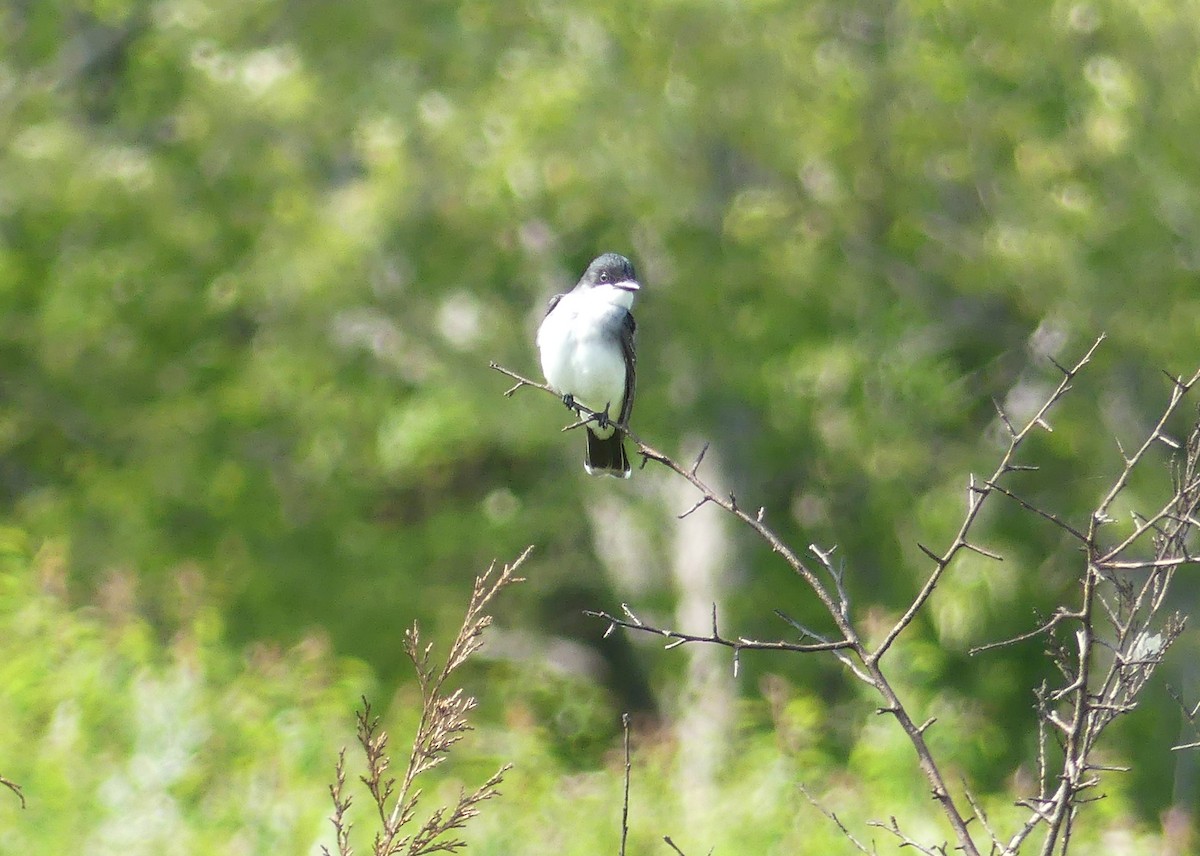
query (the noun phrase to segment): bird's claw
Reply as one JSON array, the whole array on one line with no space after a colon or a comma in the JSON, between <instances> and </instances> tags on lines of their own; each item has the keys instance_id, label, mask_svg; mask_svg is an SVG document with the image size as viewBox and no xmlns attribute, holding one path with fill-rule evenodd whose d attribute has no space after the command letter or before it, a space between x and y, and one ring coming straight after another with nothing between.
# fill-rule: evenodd
<instances>
[{"instance_id":1,"label":"bird's claw","mask_svg":"<svg viewBox=\"0 0 1200 856\"><path fill-rule=\"evenodd\" d=\"M610 405L606 404L604 411L592 411L579 404L571 393L566 393L561 396L563 404L569 409L577 413L583 419L586 412L586 422L594 421L599 428L603 429L616 424L608 414Z\"/></svg>"}]
</instances>

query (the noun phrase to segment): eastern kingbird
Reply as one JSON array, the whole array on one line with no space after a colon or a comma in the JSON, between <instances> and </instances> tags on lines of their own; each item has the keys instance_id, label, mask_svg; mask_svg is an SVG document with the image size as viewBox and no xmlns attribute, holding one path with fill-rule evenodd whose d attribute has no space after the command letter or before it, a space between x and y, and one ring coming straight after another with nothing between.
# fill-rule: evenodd
<instances>
[{"instance_id":1,"label":"eastern kingbird","mask_svg":"<svg viewBox=\"0 0 1200 856\"><path fill-rule=\"evenodd\" d=\"M543 372L550 386L561 395L569 407L574 401L603 416L587 425L585 469L588 474L629 478L632 472L618 425L626 426L632 409L635 386L635 322L630 310L639 287L632 263L622 255L606 252L591 263L572 291L552 297L536 338Z\"/></svg>"}]
</instances>

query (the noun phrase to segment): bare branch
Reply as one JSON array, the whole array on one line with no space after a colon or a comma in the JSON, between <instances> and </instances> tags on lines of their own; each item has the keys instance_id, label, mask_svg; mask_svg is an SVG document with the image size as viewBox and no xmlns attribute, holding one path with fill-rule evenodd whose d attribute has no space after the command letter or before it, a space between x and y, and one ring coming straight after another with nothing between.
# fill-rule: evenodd
<instances>
[{"instance_id":1,"label":"bare branch","mask_svg":"<svg viewBox=\"0 0 1200 856\"><path fill-rule=\"evenodd\" d=\"M0 786L6 787L16 795L20 802L21 808L25 809L27 805L21 786L4 776L0 776Z\"/></svg>"},{"instance_id":2,"label":"bare branch","mask_svg":"<svg viewBox=\"0 0 1200 856\"><path fill-rule=\"evenodd\" d=\"M1044 422L1044 415L1066 394L1075 375L1086 366L1105 337L1101 334L1070 370L1063 369L1064 375L1062 381L1021 429L1011 432L1008 448L1003 454L992 476L984 481L978 499L970 504L958 532L947 551L940 556L936 556L926 548L921 548L933 559L935 566L925 583L904 614L899 618L880 644L870 656L876 661L883 656L903 630L911 624L917 613L929 598L944 572L960 550L965 548L968 535L995 484L1002 475L1011 471L1012 459L1021 445L1036 426L1050 427Z\"/></svg>"},{"instance_id":3,"label":"bare branch","mask_svg":"<svg viewBox=\"0 0 1200 856\"><path fill-rule=\"evenodd\" d=\"M1061 519L1057 515L1042 509L1028 502L1006 488L994 482L989 482L988 487L993 489L1015 501L1025 509L1034 513L1050 521L1071 535L1081 543L1088 544L1087 536Z\"/></svg>"},{"instance_id":4,"label":"bare branch","mask_svg":"<svg viewBox=\"0 0 1200 856\"><path fill-rule=\"evenodd\" d=\"M664 836L663 841L669 846L680 856L685 856L684 852L675 844L669 836Z\"/></svg>"},{"instance_id":5,"label":"bare branch","mask_svg":"<svg viewBox=\"0 0 1200 856\"><path fill-rule=\"evenodd\" d=\"M1114 500L1125 488L1134 469L1161 434L1166 423L1174 413L1185 394L1200 380L1200 371L1196 371L1189 380L1185 381L1180 378L1175 378L1170 401L1164 410L1154 429L1131 458L1127 458L1125 468L1097 508L1093 520L1097 516L1104 516Z\"/></svg>"},{"instance_id":6,"label":"bare branch","mask_svg":"<svg viewBox=\"0 0 1200 856\"><path fill-rule=\"evenodd\" d=\"M919 542L917 542L918 548L928 557L938 565L943 565L944 559L931 549Z\"/></svg>"},{"instance_id":7,"label":"bare branch","mask_svg":"<svg viewBox=\"0 0 1200 856\"><path fill-rule=\"evenodd\" d=\"M834 564L828 551L809 546L818 564L810 565L764 524L765 508L748 515L732 493L720 494L697 475L708 446L704 446L689 468L640 440L627 426L620 426L646 462L654 461L686 479L700 494L683 518L710 502L737 518L769 546L813 592L832 620L836 632L827 637L812 631L777 609L776 613L800 633L800 642L729 638L720 633L714 609L711 633L703 635L650 626L623 605L626 618L589 610L587 614L607 621L606 635L617 627L663 636L670 648L690 643L722 645L733 651L735 674L742 650L828 651L882 697L878 712L894 716L915 750L920 767L956 836L956 850L977 856L979 849L924 737L934 718L917 724L881 666L887 652L927 603L945 572L963 550L1002 562L1002 555L981 546L971 532L992 492L1007 496L1023 509L1055 524L1085 549L1078 606L1059 606L1050 618L1025 634L972 649L972 655L1039 637L1047 639L1050 659L1063 677L1060 687L1043 686L1037 691L1038 793L1020 801L1031 814L1004 846L968 790L965 798L989 834L994 851L1014 855L1035 829L1044 828L1043 854L1066 853L1079 807L1091 799L1100 773L1120 773L1119 767L1094 763L1090 756L1102 732L1114 718L1135 708L1138 693L1183 628L1178 616L1154 623L1176 569L1194 561L1185 540L1200 518L1200 430L1193 431L1178 469L1175 496L1153 516L1135 519L1135 530L1113 547L1101 550L1097 532L1112 520L1110 508L1154 443L1177 447L1164 428L1183 396L1200 380L1200 371L1190 379L1174 378L1170 401L1151 433L1131 455L1122 451L1123 469L1088 519L1086 528L1068 523L1057 514L1028 502L1000 481L1009 474L1037 470L1014 459L1025 440L1038 430L1053 431L1047 415L1071 388L1076 376L1091 360L1104 337L1100 335L1070 368L1051 360L1063 377L1022 426L1015 425L997 402L996 411L1010 438L990 478L969 478L967 510L950 545L941 554L923 544L916 545L934 565L917 594L872 650L868 648L852 623L842 567ZM890 825L875 824L919 852L945 854L948 845L926 846L907 838L893 817ZM1066 646L1054 631L1072 624L1074 645ZM554 391L498 367L521 384ZM575 406L582 420L593 414Z\"/></svg>"},{"instance_id":8,"label":"bare branch","mask_svg":"<svg viewBox=\"0 0 1200 856\"><path fill-rule=\"evenodd\" d=\"M961 779L961 784L963 788L964 795L972 809L974 815L980 822L989 836L992 842L992 853L1001 850L1003 846L990 824L986 813L974 797L965 779Z\"/></svg>"},{"instance_id":9,"label":"bare branch","mask_svg":"<svg viewBox=\"0 0 1200 856\"><path fill-rule=\"evenodd\" d=\"M1003 557L995 552L987 550L969 542L964 542L963 547L969 551L974 552L987 558L997 561L1003 561Z\"/></svg>"},{"instance_id":10,"label":"bare branch","mask_svg":"<svg viewBox=\"0 0 1200 856\"><path fill-rule=\"evenodd\" d=\"M878 821L868 821L868 825L887 831L901 841L901 847L910 847L927 856L947 856L946 844L934 847L927 847L910 838L900 829L897 819L892 815L889 825Z\"/></svg>"},{"instance_id":11,"label":"bare branch","mask_svg":"<svg viewBox=\"0 0 1200 856\"><path fill-rule=\"evenodd\" d=\"M992 401L999 418L1005 426L1010 436L1015 438L1017 431L997 400L993 397ZM511 395L511 391L504 394Z\"/></svg>"},{"instance_id":12,"label":"bare branch","mask_svg":"<svg viewBox=\"0 0 1200 856\"><path fill-rule=\"evenodd\" d=\"M647 626L626 609L630 619L626 621L604 612L591 611L586 614L606 620L611 627L622 627L662 635L676 644L691 642L723 645L732 649L735 675L742 650L787 650L801 652L830 651L858 678L876 689L884 699L884 708L892 712L913 745L924 773L964 852L969 856L978 856L965 819L945 785L941 771L921 733L878 664L878 658L899 632L909 623L936 583L936 577L927 582L926 589L882 647L873 654L867 650L849 619L847 602L839 577L835 575L833 592L823 584L815 571L770 528L764 524L761 511L753 516L740 509L734 494L722 497L697 475L694 468L685 468L664 453L648 445L626 426L621 426L645 461L655 461L684 478L698 490L705 501L715 504L750 528L802 579L823 605L833 621L840 639L807 645L780 641L730 640L717 635L703 636ZM493 366L504 374L558 396L551 388L525 379L513 372ZM961 547L956 545L950 556ZM860 669L855 659L864 664Z\"/></svg>"},{"instance_id":13,"label":"bare branch","mask_svg":"<svg viewBox=\"0 0 1200 856\"><path fill-rule=\"evenodd\" d=\"M677 516L677 519L683 519L689 516L705 504L709 502L710 498L706 496L702 496L686 511Z\"/></svg>"},{"instance_id":14,"label":"bare branch","mask_svg":"<svg viewBox=\"0 0 1200 856\"><path fill-rule=\"evenodd\" d=\"M585 615L607 621L612 626L645 632L673 640L669 646L673 648L686 643L697 643L718 645L736 650L771 650L810 653L853 649L854 643L848 640L828 641L813 643L795 643L782 640L774 641L761 641L740 637L736 639L727 638L716 632L715 623L713 632L707 635L693 634L666 628L661 628L647 624L627 610L628 619L622 619L603 611L585 610Z\"/></svg>"},{"instance_id":15,"label":"bare branch","mask_svg":"<svg viewBox=\"0 0 1200 856\"><path fill-rule=\"evenodd\" d=\"M1123 772L1120 766L1094 763L1090 757L1103 731L1117 717L1135 709L1139 693L1184 625L1180 616L1168 616L1158 632L1149 631L1164 601L1174 570L1194 561L1186 546L1187 535L1194 527L1200 496L1200 425L1193 428L1184 453L1176 459L1174 496L1156 513L1148 517L1134 515L1135 530L1114 547L1103 551L1098 544L1099 530L1113 520L1109 510L1153 445L1164 438L1164 426L1187 392L1200 378L1200 371L1190 380L1175 379L1169 402L1152 430L1132 455L1122 450L1123 468L1092 512L1086 532L1071 531L1083 543L1088 559L1082 571L1082 595L1078 609L1060 608L1048 622L1021 639L1044 633L1067 620L1077 622L1074 652L1057 645L1051 647L1052 660L1064 676L1064 686L1050 692L1044 684L1038 695L1039 732L1043 735L1052 730L1058 733L1062 759L1054 794L1046 793L1047 772L1043 738L1039 756L1042 783L1040 796L1021 802L1032 810L1030 816L1003 852L1014 853L1035 827L1046 826L1041 854L1067 853L1079 807L1096 798L1085 794L1099 783L1098 772ZM1150 557L1120 558L1147 540L1153 552ZM1018 499L1022 506L1062 525L1054 516Z\"/></svg>"},{"instance_id":16,"label":"bare branch","mask_svg":"<svg viewBox=\"0 0 1200 856\"><path fill-rule=\"evenodd\" d=\"M1031 631L1000 641L989 643L971 648L968 653L972 656L991 650L1016 644L1027 641L1050 631L1062 621L1069 618L1080 618L1081 616L1068 612L1061 606L1048 621Z\"/></svg>"},{"instance_id":17,"label":"bare branch","mask_svg":"<svg viewBox=\"0 0 1200 856\"><path fill-rule=\"evenodd\" d=\"M524 377L494 362L489 362L489 367L516 380L516 384L504 392L504 397L511 397L516 391L525 386L543 389L557 395L549 386L537 382Z\"/></svg>"},{"instance_id":18,"label":"bare branch","mask_svg":"<svg viewBox=\"0 0 1200 856\"><path fill-rule=\"evenodd\" d=\"M628 712L622 714L622 723L624 750L624 791L621 830L620 856L625 856L628 833L629 799L630 790L631 768L629 737L630 718Z\"/></svg>"},{"instance_id":19,"label":"bare branch","mask_svg":"<svg viewBox=\"0 0 1200 856\"><path fill-rule=\"evenodd\" d=\"M861 842L857 840L837 815L833 811L828 809L809 792L803 783L799 783L798 788L811 804L827 818L833 822L847 839L862 853L867 854L872 853Z\"/></svg>"},{"instance_id":20,"label":"bare branch","mask_svg":"<svg viewBox=\"0 0 1200 856\"><path fill-rule=\"evenodd\" d=\"M808 637L816 640L820 642L828 642L829 640L821 634L815 632L780 610L776 609L774 612L777 616L801 633L801 638Z\"/></svg>"}]
</instances>

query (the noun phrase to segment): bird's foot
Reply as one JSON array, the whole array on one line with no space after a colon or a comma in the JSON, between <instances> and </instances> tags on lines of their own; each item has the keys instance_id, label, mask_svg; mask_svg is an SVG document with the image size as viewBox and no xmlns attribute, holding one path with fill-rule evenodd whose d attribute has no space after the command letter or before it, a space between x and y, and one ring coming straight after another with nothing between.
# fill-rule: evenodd
<instances>
[{"instance_id":1,"label":"bird's foot","mask_svg":"<svg viewBox=\"0 0 1200 856\"><path fill-rule=\"evenodd\" d=\"M575 401L573 395L569 393L562 394L562 402L569 410L576 410L577 406Z\"/></svg>"}]
</instances>

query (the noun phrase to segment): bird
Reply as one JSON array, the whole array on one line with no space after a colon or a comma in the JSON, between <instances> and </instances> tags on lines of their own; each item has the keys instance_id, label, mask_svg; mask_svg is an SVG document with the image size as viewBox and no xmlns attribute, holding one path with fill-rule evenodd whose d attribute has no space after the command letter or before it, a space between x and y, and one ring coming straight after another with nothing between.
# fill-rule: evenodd
<instances>
[{"instance_id":1,"label":"bird","mask_svg":"<svg viewBox=\"0 0 1200 856\"><path fill-rule=\"evenodd\" d=\"M571 291L553 296L535 337L541 365L547 383L569 407L580 405L600 415L586 425L585 471L590 475L605 475L629 479L631 468L623 440L622 428L627 427L633 405L636 380L635 334L636 326L631 310L640 286L631 261L622 255L608 251L594 259Z\"/></svg>"}]
</instances>

